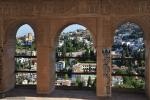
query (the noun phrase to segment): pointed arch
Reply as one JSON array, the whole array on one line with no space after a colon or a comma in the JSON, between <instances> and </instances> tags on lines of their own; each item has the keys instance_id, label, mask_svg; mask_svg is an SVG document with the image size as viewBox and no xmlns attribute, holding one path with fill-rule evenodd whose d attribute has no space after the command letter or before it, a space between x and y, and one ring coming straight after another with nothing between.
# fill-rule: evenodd
<instances>
[{"instance_id":1,"label":"pointed arch","mask_svg":"<svg viewBox=\"0 0 150 100\"><path fill-rule=\"evenodd\" d=\"M93 86L96 86L96 81L95 77L96 77L94 74L96 74L96 51L93 50L95 50L92 37L90 31L85 27L79 24L72 24L67 26L58 34L60 34L58 44L56 47L56 63L56 72L57 78L62 77L58 75L58 73L64 71L64 69L69 72L73 73L70 77L69 73L67 77L65 73L65 76L62 76L68 79L68 77L71 78L71 83L73 83L76 85L73 86L79 86L77 85L76 84L80 84L75 82L79 81L81 82L85 82L86 85L89 85L88 80L94 82L95 85ZM90 58L91 56L89 55L89 57L89 58L85 56L88 56L88 54L91 54L91 55L93 54L92 59ZM72 64L67 65L70 61L71 63ZM91 83L89 87L92 87L92 83ZM60 86L59 82L57 80L56 83L58 83ZM88 75L88 73L91 73L91 75ZM81 81L81 77L79 76L82 76L82 81ZM75 67L78 65L79 68ZM63 58L61 59L59 61L59 58ZM79 75L75 75L78 73L79 73ZM88 63L87 59L88 60L90 61ZM94 60L93 62L92 60L93 58ZM73 65L72 63L73 61L74 63ZM67 85L70 86L71 84ZM77 42L79 42L78 43L74 43ZM81 45L79 46L78 44L79 44ZM61 65L61 66L58 65L62 64ZM68 65L70 67L68 68ZM89 43L84 43L87 42ZM58 49L61 48L63 49ZM74 81L72 80L75 79ZM88 38L89 36L89 40ZM91 53L92 51L93 53ZM82 75L83 73L83 77ZM63 43L60 43L61 42ZM94 48L91 48L92 47ZM92 74L93 72L93 75ZM87 78L88 77L90 78ZM84 86L85 88L85 85Z\"/></svg>"},{"instance_id":2,"label":"pointed arch","mask_svg":"<svg viewBox=\"0 0 150 100\"><path fill-rule=\"evenodd\" d=\"M118 86L122 87L126 86L124 85L129 86L126 88L140 88L135 85L131 84L124 80L126 79L121 76L125 74L128 75L125 77L132 77L128 81L136 81L133 77L138 77L138 81L139 79L141 83L140 85L142 89L143 87L144 89L145 85L144 77L143 77L145 73L142 71L145 71L145 52L144 37L144 33L142 29L138 24L131 22L126 22L122 24L115 30L115 33L112 50L113 51L112 54L112 74L116 76L113 76L112 85L116 86L118 83ZM118 74L120 79L117 79L120 81L116 81L117 84L114 83L117 75ZM142 69L139 67L143 66ZM142 61L144 65L141 64ZM130 74L131 74L131 76L127 76Z\"/></svg>"}]
</instances>

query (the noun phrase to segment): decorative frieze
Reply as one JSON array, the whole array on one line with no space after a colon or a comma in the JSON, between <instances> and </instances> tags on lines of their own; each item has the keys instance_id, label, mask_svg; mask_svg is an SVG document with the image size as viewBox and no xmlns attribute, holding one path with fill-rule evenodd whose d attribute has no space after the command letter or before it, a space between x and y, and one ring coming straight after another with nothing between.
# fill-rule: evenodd
<instances>
[{"instance_id":1,"label":"decorative frieze","mask_svg":"<svg viewBox=\"0 0 150 100\"><path fill-rule=\"evenodd\" d=\"M35 2L9 2L1 2L0 5L0 15L7 16L19 16L32 15L45 16L64 15L72 13L76 15L77 14L97 14L102 11L99 10L102 8L101 5L101 1L99 0L83 0L79 1L75 0L62 0L64 1L56 0L51 0L49 1Z\"/></svg>"},{"instance_id":2,"label":"decorative frieze","mask_svg":"<svg viewBox=\"0 0 150 100\"><path fill-rule=\"evenodd\" d=\"M14 17L12 16L25 15L31 15L33 11L34 5L31 3L23 3L9 2L2 2L4 3L0 3L0 14L2 14L4 16L11 16Z\"/></svg>"},{"instance_id":3,"label":"decorative frieze","mask_svg":"<svg viewBox=\"0 0 150 100\"><path fill-rule=\"evenodd\" d=\"M138 8L139 10L138 9L139 13L150 13L150 1L149 0L145 1L144 0L139 2L139 6Z\"/></svg>"},{"instance_id":4,"label":"decorative frieze","mask_svg":"<svg viewBox=\"0 0 150 100\"><path fill-rule=\"evenodd\" d=\"M138 1L134 2L134 0L127 1L113 0L61 0L47 0L43 1L43 0L37 2L33 1L29 2L18 1L18 2L13 1L9 1L5 0L0 2L0 15L12 17L21 16L33 16L38 17L34 15L43 16L50 16L67 15L67 17L70 13L71 15L88 14L100 15L113 14L137 14L142 13L140 14L147 13L147 15L150 11L150 1L146 0L142 1ZM123 8L128 7L125 9Z\"/></svg>"}]
</instances>

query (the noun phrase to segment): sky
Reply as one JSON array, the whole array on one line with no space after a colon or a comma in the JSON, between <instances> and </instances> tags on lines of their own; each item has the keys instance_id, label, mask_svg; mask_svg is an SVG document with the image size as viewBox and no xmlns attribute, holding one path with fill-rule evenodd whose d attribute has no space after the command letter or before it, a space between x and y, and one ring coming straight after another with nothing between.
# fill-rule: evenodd
<instances>
[{"instance_id":1,"label":"sky","mask_svg":"<svg viewBox=\"0 0 150 100\"><path fill-rule=\"evenodd\" d=\"M71 25L70 25L63 30L64 31L61 31L66 33L72 31L76 31L77 29L81 29L85 30L87 28L83 26L78 24L73 24Z\"/></svg>"},{"instance_id":2,"label":"sky","mask_svg":"<svg viewBox=\"0 0 150 100\"><path fill-rule=\"evenodd\" d=\"M32 33L34 36L34 32L30 25L26 24L23 25L17 30L16 37L20 37L28 34L28 33ZM78 29L83 29L83 30L87 29L83 26L78 24L74 24L70 25L63 30L64 31L61 31L66 33L67 32L74 31Z\"/></svg>"},{"instance_id":3,"label":"sky","mask_svg":"<svg viewBox=\"0 0 150 100\"><path fill-rule=\"evenodd\" d=\"M29 33L32 33L34 36L34 32L30 25L26 24L23 25L17 30L16 37L18 37L26 35Z\"/></svg>"}]
</instances>

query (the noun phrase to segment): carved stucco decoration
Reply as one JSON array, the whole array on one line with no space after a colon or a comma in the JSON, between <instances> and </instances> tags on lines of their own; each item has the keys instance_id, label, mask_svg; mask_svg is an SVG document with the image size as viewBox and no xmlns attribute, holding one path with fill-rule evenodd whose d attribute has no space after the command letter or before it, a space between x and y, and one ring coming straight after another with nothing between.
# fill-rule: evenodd
<instances>
[{"instance_id":1,"label":"carved stucco decoration","mask_svg":"<svg viewBox=\"0 0 150 100\"><path fill-rule=\"evenodd\" d=\"M102 51L104 59L102 60L104 61L103 66L103 74L105 79L106 85L105 89L106 87L106 94L107 96L111 96L111 75L110 62L111 58L110 53L110 49L108 48L104 48Z\"/></svg>"}]
</instances>

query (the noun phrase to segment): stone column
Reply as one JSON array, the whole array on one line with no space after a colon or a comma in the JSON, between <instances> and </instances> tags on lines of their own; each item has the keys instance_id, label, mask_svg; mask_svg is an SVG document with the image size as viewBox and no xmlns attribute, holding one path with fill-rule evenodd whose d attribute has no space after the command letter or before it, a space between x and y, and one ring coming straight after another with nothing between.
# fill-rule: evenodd
<instances>
[{"instance_id":1,"label":"stone column","mask_svg":"<svg viewBox=\"0 0 150 100\"><path fill-rule=\"evenodd\" d=\"M1 92L6 92L11 89L15 86L15 62L14 58L15 50L15 37L14 39L12 38L13 36L8 34L8 36L6 36L7 34L6 35L6 30L4 30L4 28L3 19L0 19L0 41L1 39L0 45L1 43L0 48L1 48L0 53L0 64L1 62L0 69L0 75L1 73L0 77L1 81L0 84ZM11 29L10 31L12 31ZM7 30L7 27L6 28Z\"/></svg>"},{"instance_id":2,"label":"stone column","mask_svg":"<svg viewBox=\"0 0 150 100\"><path fill-rule=\"evenodd\" d=\"M3 65L2 70L2 82L3 92L5 92L13 88L14 88L15 84L15 57L14 59L15 51L15 45L5 45L3 51L3 56L2 61Z\"/></svg>"},{"instance_id":3,"label":"stone column","mask_svg":"<svg viewBox=\"0 0 150 100\"><path fill-rule=\"evenodd\" d=\"M43 46L39 46L37 49L37 66L38 64L37 71L37 92L40 94L46 94L50 93L50 61L49 57L50 59L49 47Z\"/></svg>"},{"instance_id":4,"label":"stone column","mask_svg":"<svg viewBox=\"0 0 150 100\"><path fill-rule=\"evenodd\" d=\"M102 48L103 47L99 46L97 48L97 64L96 77L97 78L96 82L97 80L96 85L96 95L99 96L106 96L105 82L104 78L103 74L104 76L103 71L103 61Z\"/></svg>"},{"instance_id":5,"label":"stone column","mask_svg":"<svg viewBox=\"0 0 150 100\"><path fill-rule=\"evenodd\" d=\"M42 94L47 94L51 93L54 89L55 72L54 67L55 67L54 62L52 51L52 49L48 47L44 46L40 46L39 48L38 46L37 57L37 62L38 66L37 71L37 93Z\"/></svg>"},{"instance_id":6,"label":"stone column","mask_svg":"<svg viewBox=\"0 0 150 100\"><path fill-rule=\"evenodd\" d=\"M150 20L148 16L148 18L147 17L143 18L145 20L141 20L141 18L138 19L142 21L140 22L144 22L142 23L141 24L142 29L143 27L144 34L142 35L144 35L143 39L144 38L145 52L145 91L149 99L150 99L150 37L149 32L150 34L150 27L149 22ZM144 21L147 20L149 21Z\"/></svg>"},{"instance_id":7,"label":"stone column","mask_svg":"<svg viewBox=\"0 0 150 100\"><path fill-rule=\"evenodd\" d=\"M97 75L96 73L97 79L97 83L96 87L97 91L96 90L97 96L111 96L111 56L112 55L108 54L110 58L106 58L104 56L102 52L104 48L105 50L106 48L110 50L110 48L101 46L98 46L97 49ZM108 62L106 67L106 61L105 63L104 59L108 59L107 60ZM108 60L109 59L109 62Z\"/></svg>"},{"instance_id":8,"label":"stone column","mask_svg":"<svg viewBox=\"0 0 150 100\"><path fill-rule=\"evenodd\" d=\"M3 49L4 48L0 47L0 93L2 90L2 72L3 68L1 67L3 67L2 60L3 53ZM0 45L1 45L1 44L0 43Z\"/></svg>"},{"instance_id":9,"label":"stone column","mask_svg":"<svg viewBox=\"0 0 150 100\"><path fill-rule=\"evenodd\" d=\"M50 30L50 21L49 23L46 19L46 21L39 21L37 25L38 25L37 30L38 28L36 35L37 52L37 93L42 94L47 94L51 93L54 89L54 70L52 53L52 48L50 48L50 41L51 37L49 36Z\"/></svg>"},{"instance_id":10,"label":"stone column","mask_svg":"<svg viewBox=\"0 0 150 100\"><path fill-rule=\"evenodd\" d=\"M2 62L3 50L1 40L0 42L0 91L2 91L2 65L3 67ZM1 34L0 33L0 35L1 35Z\"/></svg>"},{"instance_id":11,"label":"stone column","mask_svg":"<svg viewBox=\"0 0 150 100\"><path fill-rule=\"evenodd\" d=\"M97 96L111 96L111 58L108 60L110 60L108 64L110 71L106 73L105 71L104 73L104 64L105 64L104 60L104 56L102 52L102 50L106 48L110 49L111 48L112 40L113 36L112 38L112 31L111 26L110 17L100 17L97 21L97 43L96 47L97 53L97 70L96 74L97 80L96 90ZM108 82L106 81L110 80L109 85L107 84ZM107 77L106 75L107 73Z\"/></svg>"},{"instance_id":12,"label":"stone column","mask_svg":"<svg viewBox=\"0 0 150 100\"><path fill-rule=\"evenodd\" d=\"M149 46L146 45L146 46L145 50L146 48L145 56L145 63L146 61L145 68L145 85L146 85L145 89L148 96L150 99L150 67L149 69L150 65L150 50Z\"/></svg>"},{"instance_id":13,"label":"stone column","mask_svg":"<svg viewBox=\"0 0 150 100\"><path fill-rule=\"evenodd\" d=\"M3 88L2 83L2 75L3 65L2 61L4 60L2 60L3 54L3 33L2 35L3 31L2 33L2 28L1 26L0 28L0 92L2 92L2 86ZM0 20L0 25L2 26L2 20Z\"/></svg>"}]
</instances>

